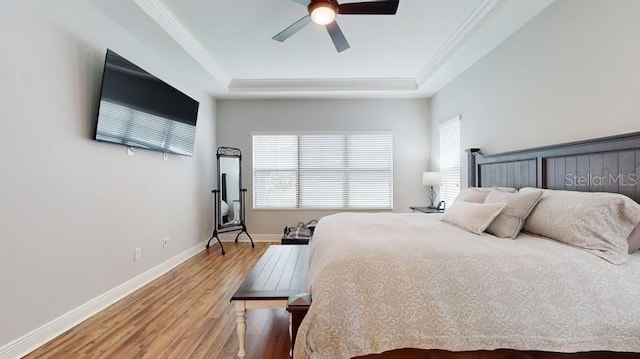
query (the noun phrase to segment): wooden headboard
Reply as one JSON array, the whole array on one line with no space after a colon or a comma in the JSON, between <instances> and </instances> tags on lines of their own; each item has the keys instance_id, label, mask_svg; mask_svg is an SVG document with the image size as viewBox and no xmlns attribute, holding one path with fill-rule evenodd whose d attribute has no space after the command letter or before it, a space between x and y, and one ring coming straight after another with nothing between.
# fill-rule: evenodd
<instances>
[{"instance_id":1,"label":"wooden headboard","mask_svg":"<svg viewBox=\"0 0 640 359\"><path fill-rule=\"evenodd\" d=\"M519 188L530 187L591 192L609 192L623 194L640 203L640 131L627 134L515 151L491 155L484 155L476 148L468 149L468 186L484 187L503 186Z\"/></svg>"}]
</instances>

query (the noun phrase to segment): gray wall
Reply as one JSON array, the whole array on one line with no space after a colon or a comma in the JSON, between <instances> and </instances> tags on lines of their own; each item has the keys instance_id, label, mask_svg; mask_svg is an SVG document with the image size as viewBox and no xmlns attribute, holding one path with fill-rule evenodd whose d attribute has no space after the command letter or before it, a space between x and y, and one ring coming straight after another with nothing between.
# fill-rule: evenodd
<instances>
[{"instance_id":1,"label":"gray wall","mask_svg":"<svg viewBox=\"0 0 640 359\"><path fill-rule=\"evenodd\" d=\"M478 147L488 154L497 152L636 131L640 131L640 100L640 68L637 63L640 56L640 23L637 18L640 13L640 0L557 0L530 22L432 98L432 156L434 165L438 163L438 124L458 114L462 114L461 141L463 148ZM462 183L466 184L466 159L464 157Z\"/></svg>"},{"instance_id":2,"label":"gray wall","mask_svg":"<svg viewBox=\"0 0 640 359\"><path fill-rule=\"evenodd\" d=\"M261 210L256 211L252 210L252 146L250 132L255 131L309 131L392 130L394 145L394 212L408 212L410 205L424 205L427 200L426 188L421 185L421 173L428 169L429 147L429 108L428 101L423 99L401 100L326 100L219 100L217 106L217 143L221 146L239 147L243 154L243 185L247 190L247 222L250 233L263 234L279 234L285 225L294 225L298 222L321 217L334 212L305 210L291 211Z\"/></svg>"},{"instance_id":3,"label":"gray wall","mask_svg":"<svg viewBox=\"0 0 640 359\"><path fill-rule=\"evenodd\" d=\"M210 190L215 180L215 102L197 86L184 79L187 70L160 56L88 3L80 0L44 1L11 1L0 4L0 186L0 281L2 288L0 299L0 347L58 317L208 238L211 229L212 213ZM129 157L124 146L101 143L92 140L104 57L107 46L200 101L195 157L171 156L164 162L162 153L139 150ZM142 247L142 260L133 262L133 247ZM172 246L162 248L164 236L171 236Z\"/></svg>"}]
</instances>

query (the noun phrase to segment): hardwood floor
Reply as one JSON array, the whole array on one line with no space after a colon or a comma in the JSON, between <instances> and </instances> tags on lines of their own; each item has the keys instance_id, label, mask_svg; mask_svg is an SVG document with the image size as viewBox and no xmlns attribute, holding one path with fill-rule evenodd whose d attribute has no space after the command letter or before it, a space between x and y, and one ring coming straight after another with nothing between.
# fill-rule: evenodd
<instances>
[{"instance_id":1,"label":"hardwood floor","mask_svg":"<svg viewBox=\"0 0 640 359\"><path fill-rule=\"evenodd\" d=\"M268 247L269 243L257 243L254 250L246 243L225 243L226 255L221 257L219 246L215 245L193 257L171 271L85 321L26 356L25 358L192 358L227 359L235 358L238 350L235 312L229 300L246 275ZM289 343L288 330L289 320L287 311L271 309L258 309L247 311L247 359L277 359L288 358Z\"/></svg>"},{"instance_id":2,"label":"hardwood floor","mask_svg":"<svg viewBox=\"0 0 640 359\"><path fill-rule=\"evenodd\" d=\"M26 356L24 358L115 358L119 359L138 358L190 358L231 359L236 358L238 347L235 312L229 300L251 269L268 247L269 243L257 243L253 251L248 243L225 243L226 256L221 256L218 245L198 254L166 274L85 321ZM288 315L285 310L267 309L253 309L247 311L247 359L288 359L289 342ZM423 351L405 349L378 355L358 357L364 359L499 359L605 359L639 359L640 355L636 353L622 353L600 352L569 354L534 352L520 352L508 350L469 352Z\"/></svg>"}]
</instances>

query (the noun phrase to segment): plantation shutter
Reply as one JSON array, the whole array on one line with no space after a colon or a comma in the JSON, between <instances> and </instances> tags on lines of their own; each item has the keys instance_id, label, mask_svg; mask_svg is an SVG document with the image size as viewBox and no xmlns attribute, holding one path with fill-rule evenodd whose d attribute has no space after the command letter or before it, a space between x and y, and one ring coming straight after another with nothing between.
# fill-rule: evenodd
<instances>
[{"instance_id":1,"label":"plantation shutter","mask_svg":"<svg viewBox=\"0 0 640 359\"><path fill-rule=\"evenodd\" d=\"M391 209L393 201L393 183L392 134L388 132L366 132L358 133L277 135L279 134L253 134L254 209L276 208L289 209Z\"/></svg>"},{"instance_id":2,"label":"plantation shutter","mask_svg":"<svg viewBox=\"0 0 640 359\"><path fill-rule=\"evenodd\" d=\"M460 134L460 118L459 116L444 123L439 126L440 149L440 170L442 177L442 184L440 187L440 198L448 205L452 204L460 189L460 159L461 155Z\"/></svg>"}]
</instances>

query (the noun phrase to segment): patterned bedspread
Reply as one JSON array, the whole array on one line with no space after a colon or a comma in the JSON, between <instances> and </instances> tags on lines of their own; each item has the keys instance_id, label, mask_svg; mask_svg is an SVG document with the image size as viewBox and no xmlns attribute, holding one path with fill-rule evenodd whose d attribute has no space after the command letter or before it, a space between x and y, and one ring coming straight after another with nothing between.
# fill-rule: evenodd
<instances>
[{"instance_id":1,"label":"patterned bedspread","mask_svg":"<svg viewBox=\"0 0 640 359\"><path fill-rule=\"evenodd\" d=\"M348 358L402 348L443 349L452 351L487 350L502 348L564 352L602 350L640 352L640 255L636 254L623 265L614 265L590 253L550 240L522 234L515 240L497 238L487 234L479 236L440 221L437 216L418 214L365 214L343 213L323 218L318 225L311 245L312 253L308 280L314 301L299 330L294 359Z\"/></svg>"}]
</instances>

